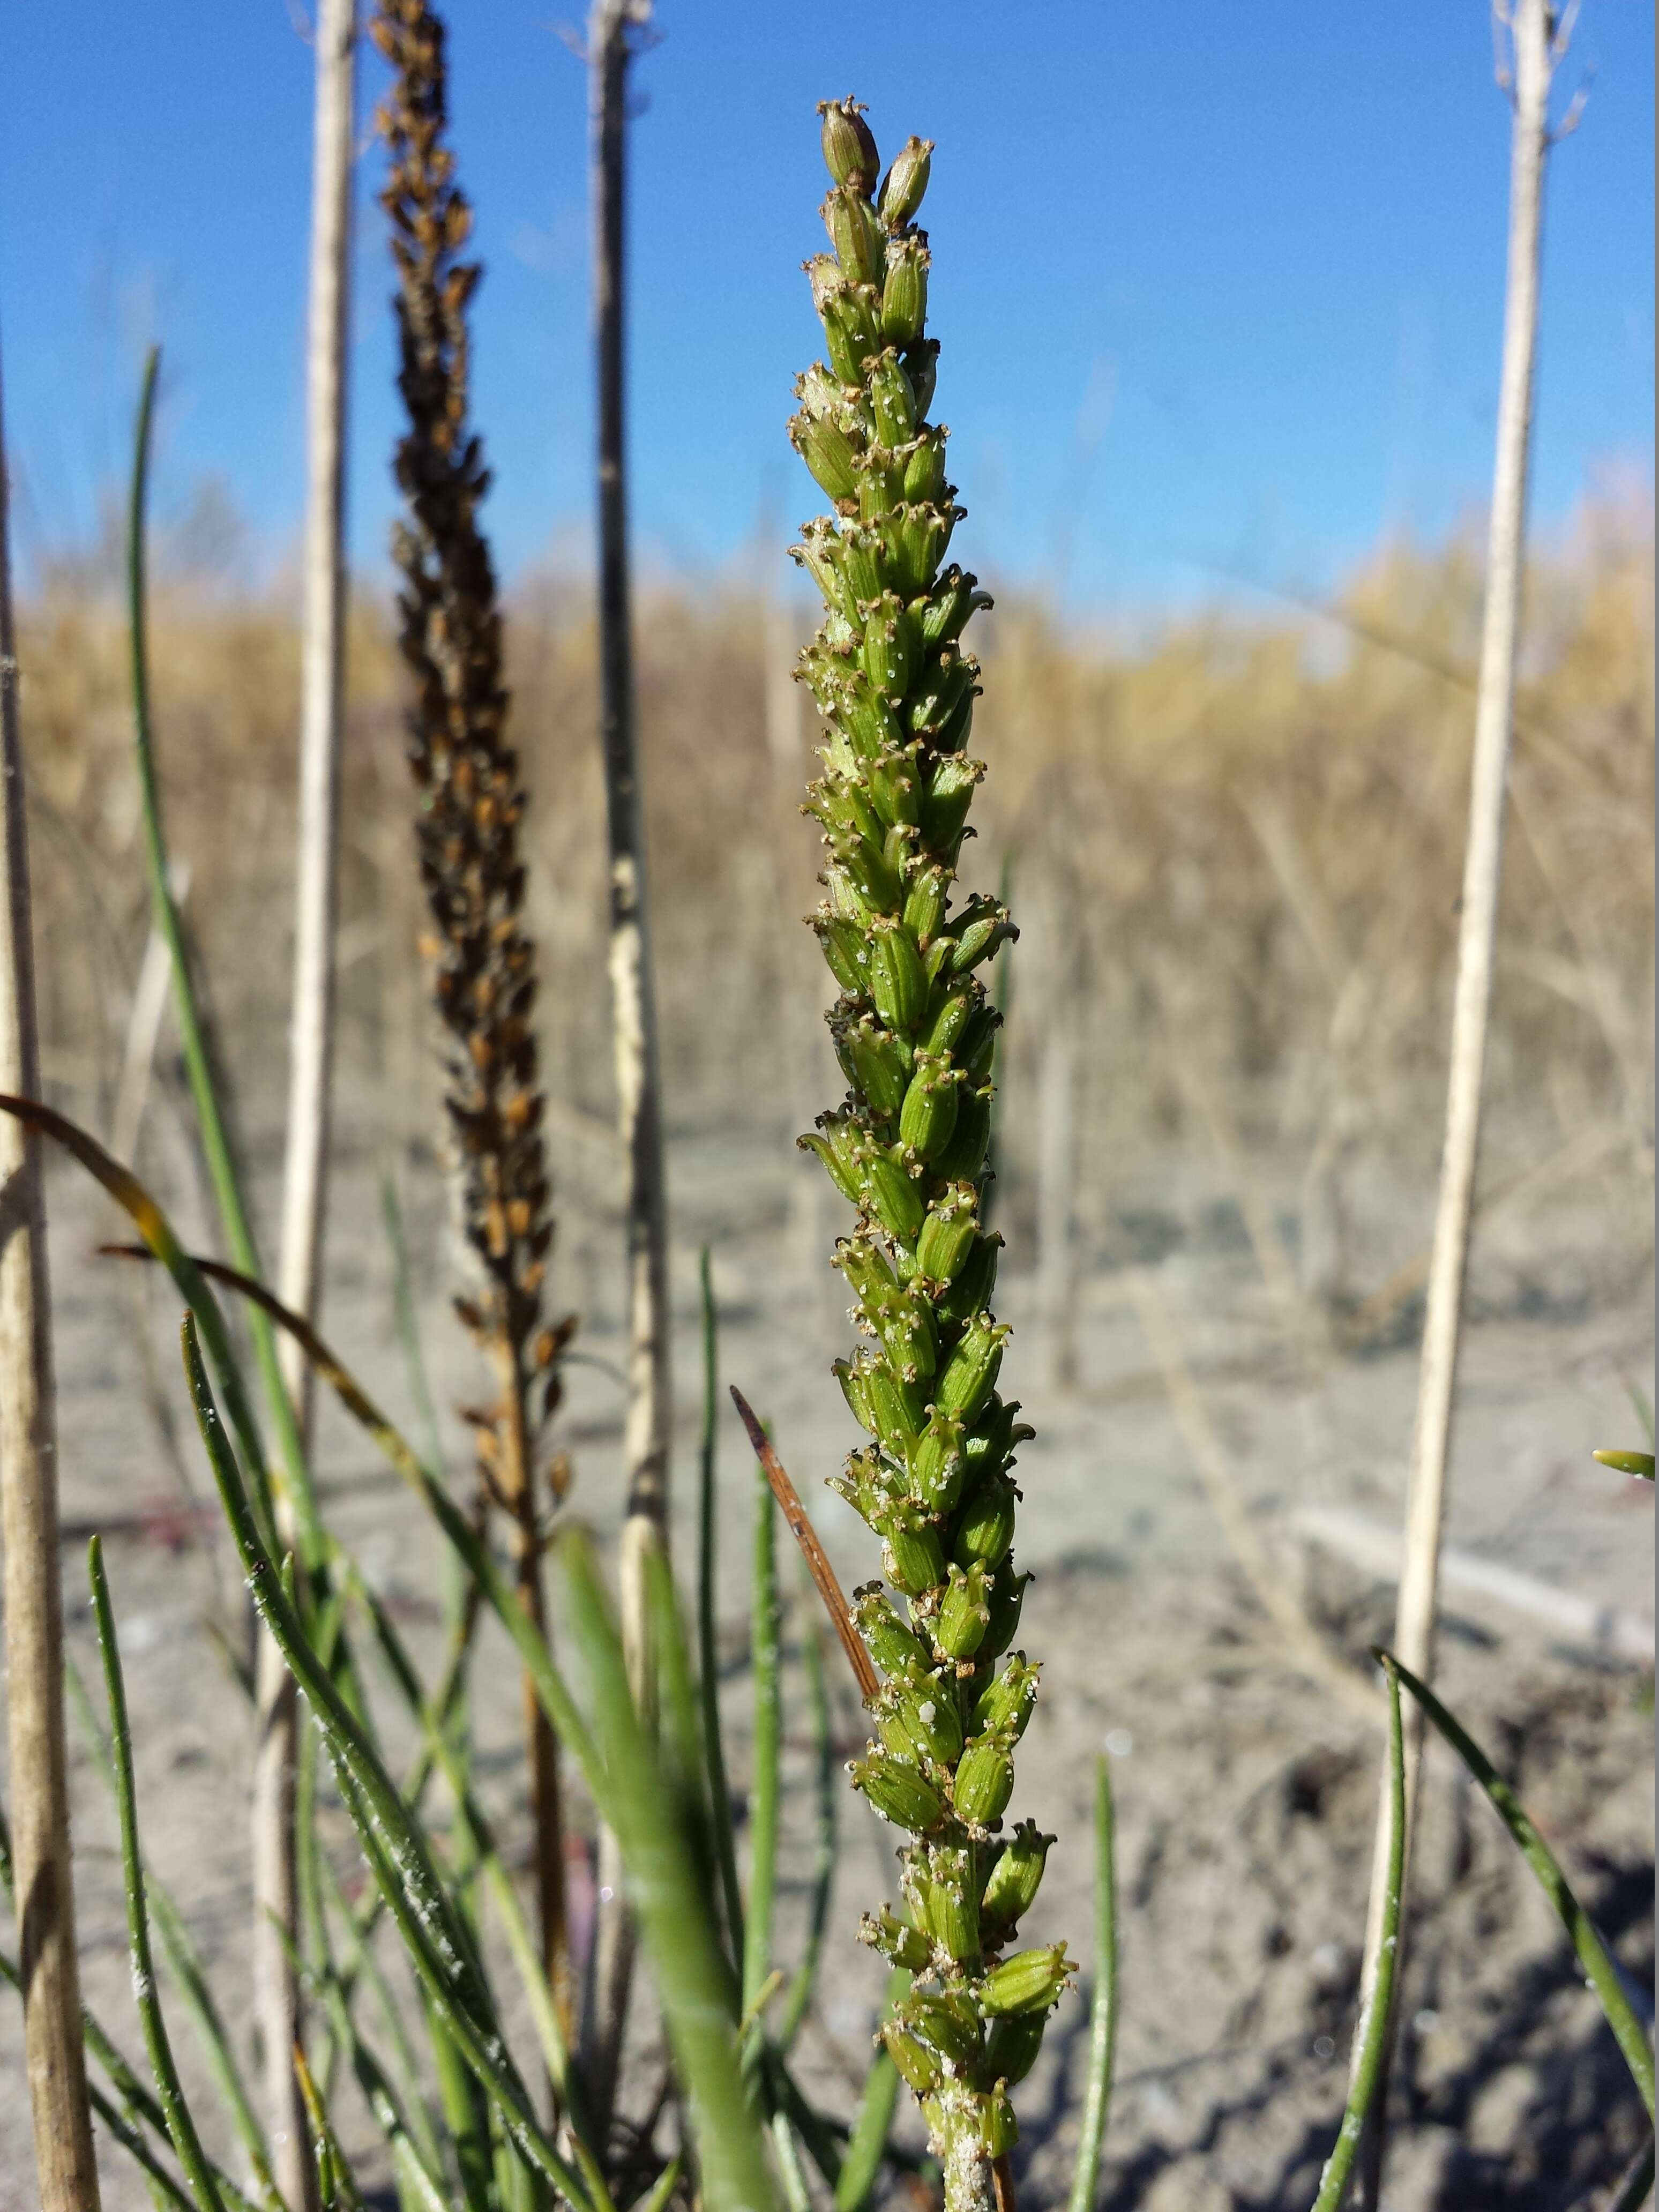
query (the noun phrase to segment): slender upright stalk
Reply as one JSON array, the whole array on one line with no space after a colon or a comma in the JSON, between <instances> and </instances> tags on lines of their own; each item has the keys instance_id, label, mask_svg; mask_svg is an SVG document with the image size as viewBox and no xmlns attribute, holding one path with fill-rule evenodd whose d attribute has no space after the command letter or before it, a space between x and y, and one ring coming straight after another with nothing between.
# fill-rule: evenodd
<instances>
[{"instance_id":1,"label":"slender upright stalk","mask_svg":"<svg viewBox=\"0 0 1659 2212\"><path fill-rule=\"evenodd\" d=\"M1398 1598L1395 1649L1404 1667L1425 1680L1431 1675L1448 1460L1476 1170L1494 959L1523 570L1526 502L1534 380L1543 190L1551 83L1573 11L1560 15L1552 0L1497 0L1494 19L1510 32L1513 70L1500 72L1514 108L1505 313L1482 641L1449 1058L1446 1121L1407 1489L1405 1560ZM1387 1888L1387 1820L1379 1820L1361 1990L1367 2001L1376 1978ZM1402 1942L1424 1729L1422 1713L1414 1705L1406 1720L1406 1885L1401 1911ZM1374 2206L1381 2183L1389 2022L1379 2093L1372 2106L1362 2166L1363 2195Z\"/></svg>"},{"instance_id":2,"label":"slender upright stalk","mask_svg":"<svg viewBox=\"0 0 1659 2212\"><path fill-rule=\"evenodd\" d=\"M482 270L460 258L473 219L448 146L444 24L426 0L378 0L371 33L396 75L379 120L392 156L384 194L398 278L399 386L410 422L395 463L407 510L393 544L404 581L402 648L419 688L407 725L409 759L419 795L416 838L430 920L434 1002L447 1036L446 1097L464 1227L481 1287L456 1308L495 1370L496 1399L477 1420L478 1473L513 1526L518 1592L539 1633L547 1632L543 1572L541 1436L562 1389L558 1356L575 1324L543 1325L542 1305L553 1226L540 1126L544 1108L532 1016L537 985L535 950L522 921L526 874L518 840L525 802L517 755L507 741L500 611L490 551L477 518L489 478L468 418L471 349L466 308ZM524 1698L541 1942L549 1980L568 2036L572 2012L556 1742L526 1677Z\"/></svg>"},{"instance_id":3,"label":"slender upright stalk","mask_svg":"<svg viewBox=\"0 0 1659 2212\"><path fill-rule=\"evenodd\" d=\"M289 1098L277 1292L289 1307L314 1319L318 1303L330 1128L337 893L339 757L343 703L345 570L343 543L356 0L321 0L317 12L307 386L307 488L302 586L301 699L295 951ZM252 2001L260 2035L267 2112L277 2184L292 2208L317 2203L317 2176L293 2054L301 2043L301 2010L295 1965L298 1915L294 1814L298 1709L293 1681L271 1638L262 1632L257 1648L258 1747L252 1796ZM309 1364L285 1340L282 1373L308 1445L314 1382Z\"/></svg>"},{"instance_id":4,"label":"slender upright stalk","mask_svg":"<svg viewBox=\"0 0 1659 2212\"><path fill-rule=\"evenodd\" d=\"M644 1563L653 1543L665 1540L671 1403L666 1210L659 1073L632 657L626 468L626 146L629 70L650 15L650 0L593 0L587 40L592 76L593 308L598 379L598 496L600 732L606 796L610 895L610 966L619 1128L625 1163L628 1379L623 1441L624 1512L619 1565L621 1632L636 1697L648 1702ZM601 1903L595 1942L593 1999L584 2040L590 2100L602 2126L611 2106L631 1981L632 1938L612 1841L601 1838Z\"/></svg>"},{"instance_id":5,"label":"slender upright stalk","mask_svg":"<svg viewBox=\"0 0 1659 2212\"><path fill-rule=\"evenodd\" d=\"M928 183L931 146L910 138L878 186L878 150L856 101L823 103L823 148L833 186L821 210L834 251L806 264L828 356L799 377L790 436L835 511L806 525L797 555L819 583L827 614L801 667L826 726L810 804L823 829L825 900L812 924L841 992L830 1024L848 1094L801 1142L817 1153L855 1216L836 1252L867 1344L836 1370L850 1407L870 1437L835 1485L881 1541L884 1578L908 1608L904 1619L878 1582L837 1605L878 1736L850 1772L874 1810L908 1834L900 1855L906 1917L884 1908L864 1922L865 1938L916 1979L882 2033L893 2062L917 2095L944 2177L945 2212L989 2212L1012 2195L1006 2156L1018 2134L1009 2093L1036 2061L1046 2020L1074 1971L1062 1944L1011 1951L1039 1887L1050 1841L1027 1821L1005 1832L1016 1747L1035 1707L1040 1669L1012 1646L1028 1577L1015 1566L1015 1454L1033 1432L996 1391L1007 1331L990 1313L1000 1239L981 1227L997 1016L976 972L1014 932L1005 906L979 896L957 901L957 867L981 763L967 752L980 670L962 637L986 597L946 553L961 513L946 477L946 430L931 419L939 347L925 335L930 254L914 219Z\"/></svg>"},{"instance_id":6,"label":"slender upright stalk","mask_svg":"<svg viewBox=\"0 0 1659 2212\"><path fill-rule=\"evenodd\" d=\"M99 2199L84 2063L76 1941L63 1701L63 1623L59 1562L54 1386L40 1139L9 1115L0 1127L0 1534L4 1545L4 1627L9 1762L16 1820L14 1846L27 2074L42 2212L96 2212ZM24 786L9 550L9 480L0 410L0 1091L38 1097L40 1084Z\"/></svg>"}]
</instances>

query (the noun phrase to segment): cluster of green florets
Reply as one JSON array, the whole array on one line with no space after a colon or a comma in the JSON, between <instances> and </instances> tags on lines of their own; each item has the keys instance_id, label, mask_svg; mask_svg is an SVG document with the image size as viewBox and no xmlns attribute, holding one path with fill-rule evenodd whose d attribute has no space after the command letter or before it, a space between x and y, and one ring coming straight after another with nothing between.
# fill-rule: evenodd
<instances>
[{"instance_id":1,"label":"cluster of green florets","mask_svg":"<svg viewBox=\"0 0 1659 2212\"><path fill-rule=\"evenodd\" d=\"M917 1978L885 2037L899 2069L921 2099L957 2203L983 2195L983 2166L1014 2140L1006 2088L1028 2071L1069 1970L1062 1946L1003 1956L1036 1893L1049 1841L1027 1822L1003 1838L1015 1747L1032 1712L1039 1669L1011 1647L1027 1580L1013 1565L1015 1449L1033 1433L995 1390L1006 1331L988 1312L1001 1238L981 1227L997 1014L979 974L1013 928L1004 905L978 896L951 902L969 805L984 765L966 755L980 669L961 641L970 615L990 602L957 564L941 567L961 510L945 478L946 429L928 421L939 346L924 335L929 252L913 220L927 184L931 145L912 137L881 181L875 142L851 100L820 109L832 188L822 210L835 251L806 264L830 358L799 378L790 436L836 511L805 526L796 556L817 580L829 612L801 667L827 726L810 808L824 827L826 899L812 921L842 994L828 1018L850 1093L802 1142L817 1152L859 1218L835 1254L869 1345L836 1369L852 1410L872 1438L835 1484L881 1540L886 1581L908 1601L908 1624L877 1583L858 1592L853 1616L885 1680L873 1710L878 1737L851 1771L874 1808L916 1838L902 1855L906 1911L866 1919L866 1937Z\"/></svg>"}]
</instances>

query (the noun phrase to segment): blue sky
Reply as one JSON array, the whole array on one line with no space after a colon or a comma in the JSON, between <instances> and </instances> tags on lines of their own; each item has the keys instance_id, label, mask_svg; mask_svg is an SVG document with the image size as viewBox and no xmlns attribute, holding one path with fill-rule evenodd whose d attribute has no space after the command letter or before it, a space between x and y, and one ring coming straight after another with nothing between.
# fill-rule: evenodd
<instances>
[{"instance_id":1,"label":"blue sky","mask_svg":"<svg viewBox=\"0 0 1659 2212\"><path fill-rule=\"evenodd\" d=\"M1218 566L1318 588L1393 526L1435 533L1481 502L1488 478L1500 327L1509 110L1494 85L1486 0L1196 0L1158 8L1077 0L1047 4L659 0L659 44L640 64L633 206L635 514L643 560L674 573L737 567L816 503L782 437L792 374L816 350L801 259L820 244L815 100L857 91L885 149L915 130L939 142L926 216L934 252L931 325L945 343L937 411L953 426L967 554L981 570L1061 586L1073 607L1138 611L1210 594ZM123 458L142 347L158 337L167 349L159 494L164 512L216 476L274 558L296 532L302 446L301 343L311 58L288 0L59 0L9 13L0 81L0 327L24 560L88 536ZM559 0L453 0L451 53L455 137L489 273L477 305L476 413L498 474L487 515L506 571L586 545L592 412L586 289L585 73L560 34ZM1552 157L1534 511L1547 524L1609 463L1651 464L1653 15L1645 0L1586 0L1560 92L1595 71L1583 126ZM382 572L396 423L386 264L368 117L382 76L372 56L363 68L350 496L354 557Z\"/></svg>"}]
</instances>

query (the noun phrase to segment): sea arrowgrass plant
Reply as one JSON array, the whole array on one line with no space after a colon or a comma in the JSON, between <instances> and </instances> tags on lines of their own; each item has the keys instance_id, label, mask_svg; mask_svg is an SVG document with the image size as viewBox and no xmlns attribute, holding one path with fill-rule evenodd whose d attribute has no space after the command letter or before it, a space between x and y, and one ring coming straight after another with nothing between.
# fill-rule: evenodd
<instances>
[{"instance_id":1,"label":"sea arrowgrass plant","mask_svg":"<svg viewBox=\"0 0 1659 2212\"><path fill-rule=\"evenodd\" d=\"M553 1228L541 1127L544 1103L532 1015L537 988L535 951L522 920L526 874L518 840L525 802L517 755L507 740L500 609L491 556L477 517L489 481L478 438L467 426L471 346L466 310L482 270L460 258L473 222L447 143L445 27L425 0L378 0L370 33L395 72L392 90L379 112L391 164L381 201L392 223L402 395L410 422L395 460L407 514L394 533L403 653L418 687L407 721L407 754L418 795L416 842L429 915L434 1002L447 1037L446 1106L457 1167L462 1225L482 1285L456 1308L495 1369L496 1400L476 1418L480 1479L514 1525L520 1591L538 1627L544 1627L540 1441L562 1392L557 1358L574 1323L544 1324L542 1301ZM525 1693L543 1950L568 2033L571 2001L556 1743L526 1681Z\"/></svg>"},{"instance_id":2,"label":"sea arrowgrass plant","mask_svg":"<svg viewBox=\"0 0 1659 2212\"><path fill-rule=\"evenodd\" d=\"M921 2104L951 2212L980 2212L993 2201L993 2168L1018 2137L1009 2092L1036 2061L1045 2022L1074 1970L1062 1944L1011 1949L1036 1893L1050 1840L1027 1821L1006 1833L1015 1747L1033 1711L1039 1669L1012 1646L1027 1578L1014 1565L1014 1451L1032 1432L995 1389L1007 1331L989 1312L1000 1238L981 1228L997 1017L978 972L1014 931L1001 900L954 895L969 803L984 767L966 752L980 673L963 633L988 596L945 555L961 512L946 477L946 429L931 419L939 345L925 334L930 249L915 219L928 180L931 144L911 137L882 179L876 144L857 101L820 107L830 190L822 210L833 249L806 264L829 356L800 376L790 436L835 511L806 525L796 556L819 584L828 612L800 670L828 726L809 806L823 828L826 897L812 921L842 994L828 1018L849 1093L801 1142L817 1152L857 1217L835 1252L868 1346L836 1369L849 1405L870 1437L835 1485L881 1540L884 1578L908 1608L904 1619L878 1582L857 1592L852 1614L884 1679L872 1703L878 1736L851 1773L874 1809L911 1837L902 1856L905 1915L886 1908L865 1921L865 1938L915 1978L882 2033L890 2055Z\"/></svg>"}]
</instances>

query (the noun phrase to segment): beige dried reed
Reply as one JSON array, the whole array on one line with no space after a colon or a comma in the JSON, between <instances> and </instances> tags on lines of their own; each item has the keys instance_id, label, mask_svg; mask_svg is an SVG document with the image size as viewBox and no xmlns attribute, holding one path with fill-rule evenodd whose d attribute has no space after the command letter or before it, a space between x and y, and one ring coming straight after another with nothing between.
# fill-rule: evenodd
<instances>
[{"instance_id":1,"label":"beige dried reed","mask_svg":"<svg viewBox=\"0 0 1659 2212\"><path fill-rule=\"evenodd\" d=\"M473 1414L481 1482L514 1528L520 1592L544 1634L543 1518L560 1485L542 1454L544 1427L561 1395L559 1354L574 1324L543 1322L546 1263L554 1233L541 1128L544 1106L532 1017L536 994L536 955L523 920L526 875L519 835L525 802L516 754L507 741L500 606L491 558L477 516L489 481L478 438L467 426L470 356L467 308L482 270L461 257L473 222L447 144L444 25L425 0L380 0L370 31L396 75L379 120L391 155L384 193L398 279L399 386L410 422L395 460L407 513L396 534L402 650L418 690L407 720L407 755L419 797L416 832L434 1004L447 1039L446 1101L465 1231L481 1281L456 1307L495 1371L495 1402ZM544 1960L568 2033L570 1996L557 1747L527 1682L524 1693Z\"/></svg>"}]
</instances>

